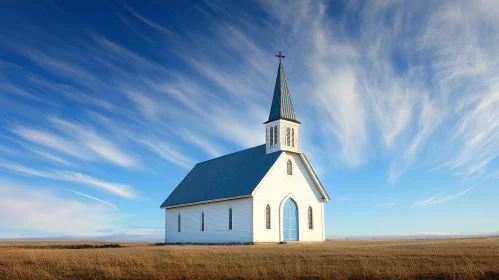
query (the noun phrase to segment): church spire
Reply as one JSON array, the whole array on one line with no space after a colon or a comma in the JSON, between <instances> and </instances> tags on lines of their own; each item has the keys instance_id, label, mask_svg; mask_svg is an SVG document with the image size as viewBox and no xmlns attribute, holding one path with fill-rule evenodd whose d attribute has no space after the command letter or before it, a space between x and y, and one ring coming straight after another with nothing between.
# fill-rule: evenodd
<instances>
[{"instance_id":1,"label":"church spire","mask_svg":"<svg viewBox=\"0 0 499 280\"><path fill-rule=\"evenodd\" d=\"M279 65L276 80L271 108L268 120L266 123L281 119L289 120L290 121L299 123L296 119L293 107L289 90L287 84L282 62L282 58L285 58L280 51L275 57L279 57Z\"/></svg>"},{"instance_id":2,"label":"church spire","mask_svg":"<svg viewBox=\"0 0 499 280\"><path fill-rule=\"evenodd\" d=\"M284 72L282 61L284 57L280 50L278 55L275 56L279 58L279 66L274 90L272 103L268 121L265 122L266 128L266 153L271 153L281 151L285 151L299 153L299 129L300 123L296 119L291 99Z\"/></svg>"}]
</instances>

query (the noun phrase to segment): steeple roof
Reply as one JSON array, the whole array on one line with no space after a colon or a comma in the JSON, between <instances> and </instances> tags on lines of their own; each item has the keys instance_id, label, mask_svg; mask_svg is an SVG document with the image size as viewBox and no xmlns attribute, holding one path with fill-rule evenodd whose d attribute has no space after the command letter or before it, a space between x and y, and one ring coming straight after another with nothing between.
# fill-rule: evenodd
<instances>
[{"instance_id":1,"label":"steeple roof","mask_svg":"<svg viewBox=\"0 0 499 280\"><path fill-rule=\"evenodd\" d=\"M299 123L296 119L293 107L289 90L287 84L284 72L282 61L280 61L276 79L272 103L268 121L266 123L274 121L279 119L283 119Z\"/></svg>"}]
</instances>

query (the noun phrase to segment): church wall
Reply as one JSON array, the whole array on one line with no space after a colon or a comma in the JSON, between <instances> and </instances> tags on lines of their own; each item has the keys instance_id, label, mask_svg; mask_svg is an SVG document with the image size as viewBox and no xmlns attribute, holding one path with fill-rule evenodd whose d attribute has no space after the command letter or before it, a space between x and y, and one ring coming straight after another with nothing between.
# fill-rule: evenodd
<instances>
[{"instance_id":1,"label":"church wall","mask_svg":"<svg viewBox=\"0 0 499 280\"><path fill-rule=\"evenodd\" d=\"M297 203L298 207L299 241L324 241L324 222L322 197L313 182L298 154L287 152L281 155L255 192L253 197L254 237L255 242L277 242L282 241L282 207L287 198L291 197ZM271 207L271 229L266 229L265 208L268 203ZM310 205L313 210L313 229L308 229L308 208ZM287 159L291 159L293 167L293 175L287 175Z\"/></svg>"},{"instance_id":2,"label":"church wall","mask_svg":"<svg viewBox=\"0 0 499 280\"><path fill-rule=\"evenodd\" d=\"M244 243L253 241L252 216L252 198L244 198L240 199L217 202L166 209L166 243L181 243L185 242L200 243ZM232 230L229 230L229 208L232 208ZM178 233L178 216L179 212L181 216L181 231ZM201 231L202 227L201 219L203 211L204 213L204 231Z\"/></svg>"}]
</instances>

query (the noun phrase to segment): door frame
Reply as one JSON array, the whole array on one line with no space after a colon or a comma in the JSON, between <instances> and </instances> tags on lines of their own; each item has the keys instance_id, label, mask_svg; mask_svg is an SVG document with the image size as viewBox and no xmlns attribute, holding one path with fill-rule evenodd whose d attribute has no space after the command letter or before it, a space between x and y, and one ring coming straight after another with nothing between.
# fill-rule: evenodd
<instances>
[{"instance_id":1,"label":"door frame","mask_svg":"<svg viewBox=\"0 0 499 280\"><path fill-rule=\"evenodd\" d=\"M283 208L284 210L284 205L288 199L293 199L296 205L297 209L297 241L300 241L300 211L297 200L293 197L292 193L290 193L284 197L281 201L279 207L279 238L280 242L285 241L283 232L284 228L283 227L284 217Z\"/></svg>"}]
</instances>

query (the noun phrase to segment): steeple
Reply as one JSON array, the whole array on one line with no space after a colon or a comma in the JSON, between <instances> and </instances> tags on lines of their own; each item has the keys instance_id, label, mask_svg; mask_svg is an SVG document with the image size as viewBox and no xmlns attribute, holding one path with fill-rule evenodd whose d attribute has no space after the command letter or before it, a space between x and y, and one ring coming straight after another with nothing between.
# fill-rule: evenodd
<instances>
[{"instance_id":1,"label":"steeple","mask_svg":"<svg viewBox=\"0 0 499 280\"><path fill-rule=\"evenodd\" d=\"M293 107L289 90L287 84L283 66L282 61L283 56L280 51L279 54L275 56L280 58L279 65L276 80L271 108L270 112L269 117L266 123L268 123L279 119L283 119L299 123L296 119Z\"/></svg>"},{"instance_id":2,"label":"steeple","mask_svg":"<svg viewBox=\"0 0 499 280\"><path fill-rule=\"evenodd\" d=\"M283 56L279 50L279 54L275 57L279 57L279 65L274 90L272 103L268 120L265 122L266 126L266 153L281 151L299 152L299 128L300 122L296 120L296 118L285 76L282 61Z\"/></svg>"}]
</instances>

